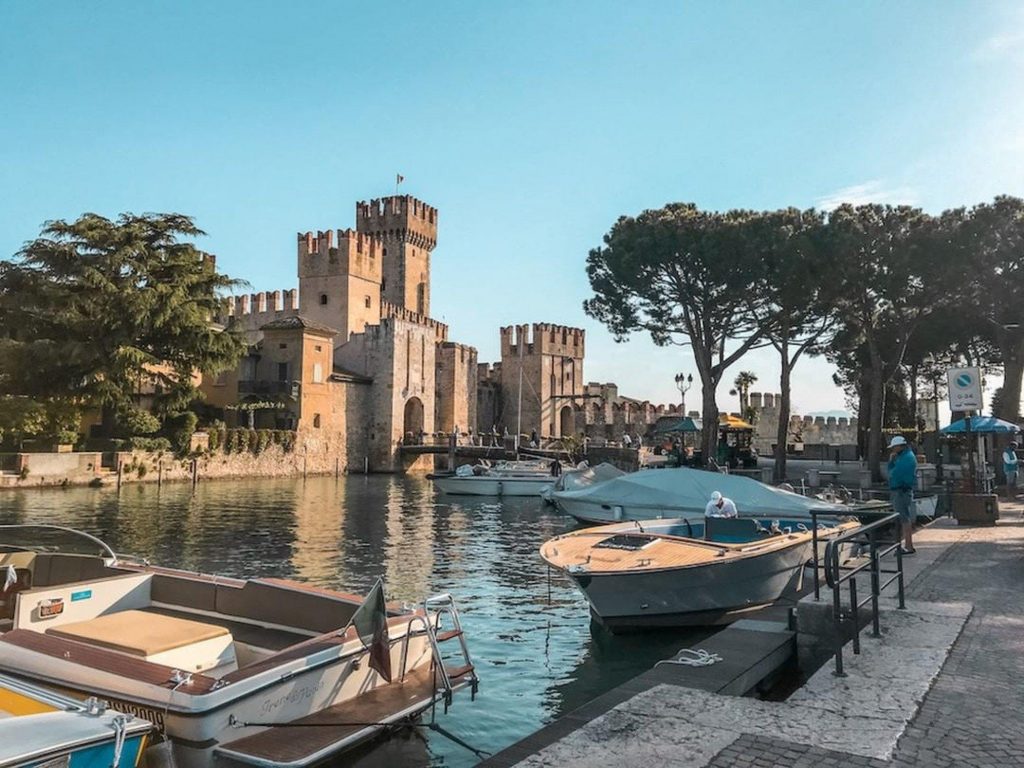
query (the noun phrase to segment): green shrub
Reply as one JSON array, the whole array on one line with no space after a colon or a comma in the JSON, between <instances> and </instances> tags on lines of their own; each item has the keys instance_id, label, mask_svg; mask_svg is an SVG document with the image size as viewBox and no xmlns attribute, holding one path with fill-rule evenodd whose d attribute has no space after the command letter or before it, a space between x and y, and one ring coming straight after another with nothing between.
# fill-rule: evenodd
<instances>
[{"instance_id":1,"label":"green shrub","mask_svg":"<svg viewBox=\"0 0 1024 768\"><path fill-rule=\"evenodd\" d=\"M169 439L162 437L133 437L122 442L124 442L129 450L134 450L158 453L170 451L172 446Z\"/></svg>"},{"instance_id":2,"label":"green shrub","mask_svg":"<svg viewBox=\"0 0 1024 768\"><path fill-rule=\"evenodd\" d=\"M223 446L225 441L225 432L223 428L218 429L211 428L208 433L209 439L209 449L210 453L213 453Z\"/></svg>"},{"instance_id":3,"label":"green shrub","mask_svg":"<svg viewBox=\"0 0 1024 768\"><path fill-rule=\"evenodd\" d=\"M117 415L117 422L121 432L128 437L153 434L160 429L160 422L155 416L139 408L131 407L120 411Z\"/></svg>"},{"instance_id":4,"label":"green shrub","mask_svg":"<svg viewBox=\"0 0 1024 768\"><path fill-rule=\"evenodd\" d=\"M172 446L178 456L187 454L190 449L192 436L195 432L198 419L195 413L188 411L174 416L168 420L166 431Z\"/></svg>"}]
</instances>

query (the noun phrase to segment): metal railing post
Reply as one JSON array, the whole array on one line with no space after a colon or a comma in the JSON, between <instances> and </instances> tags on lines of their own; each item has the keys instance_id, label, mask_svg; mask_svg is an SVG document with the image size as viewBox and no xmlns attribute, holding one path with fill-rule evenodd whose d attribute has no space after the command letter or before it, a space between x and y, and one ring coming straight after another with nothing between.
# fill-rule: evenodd
<instances>
[{"instance_id":1,"label":"metal railing post","mask_svg":"<svg viewBox=\"0 0 1024 768\"><path fill-rule=\"evenodd\" d=\"M850 581L851 617L853 624L853 650L854 654L860 654L859 632L859 617L856 579L854 576Z\"/></svg>"},{"instance_id":2,"label":"metal railing post","mask_svg":"<svg viewBox=\"0 0 1024 768\"><path fill-rule=\"evenodd\" d=\"M878 546L876 532L873 528L869 533L869 540L871 563L871 580L872 602L873 628L872 636L877 638L880 637L879 603L880 591L880 567L878 555Z\"/></svg>"},{"instance_id":3,"label":"metal railing post","mask_svg":"<svg viewBox=\"0 0 1024 768\"><path fill-rule=\"evenodd\" d=\"M896 547L897 573L898 595L898 609L905 609L905 598L904 581L903 562L902 541L898 541Z\"/></svg>"},{"instance_id":4,"label":"metal railing post","mask_svg":"<svg viewBox=\"0 0 1024 768\"><path fill-rule=\"evenodd\" d=\"M813 563L814 577L814 597L815 601L820 601L820 587L818 546L817 523L817 513L811 510L812 528Z\"/></svg>"}]
</instances>

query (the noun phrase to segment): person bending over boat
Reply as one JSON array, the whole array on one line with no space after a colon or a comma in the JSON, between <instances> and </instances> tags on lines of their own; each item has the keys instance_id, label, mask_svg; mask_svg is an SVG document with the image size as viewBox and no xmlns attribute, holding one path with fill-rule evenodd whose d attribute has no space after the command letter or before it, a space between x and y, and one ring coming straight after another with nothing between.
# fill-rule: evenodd
<instances>
[{"instance_id":1,"label":"person bending over boat","mask_svg":"<svg viewBox=\"0 0 1024 768\"><path fill-rule=\"evenodd\" d=\"M725 497L718 491L714 491L711 495L710 500L706 506L705 513L705 517L717 517L730 518L739 516L735 503L730 499Z\"/></svg>"}]
</instances>

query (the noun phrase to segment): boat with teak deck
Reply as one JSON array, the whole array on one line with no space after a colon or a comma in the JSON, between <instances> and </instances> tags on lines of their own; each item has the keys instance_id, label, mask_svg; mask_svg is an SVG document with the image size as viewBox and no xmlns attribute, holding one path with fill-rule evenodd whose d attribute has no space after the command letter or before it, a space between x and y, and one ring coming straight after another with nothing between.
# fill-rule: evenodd
<instances>
[{"instance_id":1,"label":"boat with teak deck","mask_svg":"<svg viewBox=\"0 0 1024 768\"><path fill-rule=\"evenodd\" d=\"M662 626L725 624L745 612L771 604L802 576L802 568L813 555L813 536L804 521L710 518L698 523L682 518L645 522L623 523L579 530L553 538L543 545L539 554L550 565L565 572L587 597L594 618L611 629ZM837 533L857 526L858 522L819 525L818 538L822 543Z\"/></svg>"},{"instance_id":2,"label":"boat with teak deck","mask_svg":"<svg viewBox=\"0 0 1024 768\"><path fill-rule=\"evenodd\" d=\"M390 682L374 668L370 648L351 621L364 600L358 596L278 579L241 580L154 567L145 562L119 556L99 539L58 526L0 526L0 583L7 585L0 593L0 671L51 689L104 699L120 710L150 719L171 746L177 766L204 768L220 757L251 765L307 766L341 752L380 733L385 727L417 716L442 699L447 708L455 691L468 686L475 692L478 683L454 601L449 595L434 596L415 608L389 605L380 620L393 674Z\"/></svg>"}]
</instances>

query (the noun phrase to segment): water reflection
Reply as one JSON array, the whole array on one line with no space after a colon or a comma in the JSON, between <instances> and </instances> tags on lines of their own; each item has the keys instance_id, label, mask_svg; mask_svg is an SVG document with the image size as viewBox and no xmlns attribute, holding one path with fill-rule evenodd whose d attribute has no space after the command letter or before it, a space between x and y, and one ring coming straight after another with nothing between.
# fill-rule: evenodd
<instances>
[{"instance_id":1,"label":"water reflection","mask_svg":"<svg viewBox=\"0 0 1024 768\"><path fill-rule=\"evenodd\" d=\"M194 495L188 484L125 486L120 494L111 489L26 490L6 492L0 499L0 522L49 522L81 528L107 540L116 550L143 556L164 565L242 577L276 576L363 594L381 576L391 598L416 602L431 593L450 592L456 596L483 685L476 703L461 695L440 724L477 747L493 753L645 669L700 636L663 633L615 637L591 626L585 600L565 578L550 573L537 554L542 541L573 526L572 521L532 499L489 500L437 495L429 482L420 478L356 477L298 480L225 481L200 484ZM359 765L418 765L471 766L477 761L471 753L432 733L363 752Z\"/></svg>"}]
</instances>

